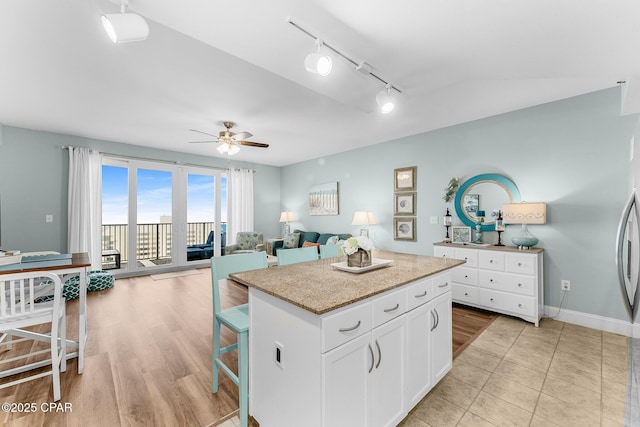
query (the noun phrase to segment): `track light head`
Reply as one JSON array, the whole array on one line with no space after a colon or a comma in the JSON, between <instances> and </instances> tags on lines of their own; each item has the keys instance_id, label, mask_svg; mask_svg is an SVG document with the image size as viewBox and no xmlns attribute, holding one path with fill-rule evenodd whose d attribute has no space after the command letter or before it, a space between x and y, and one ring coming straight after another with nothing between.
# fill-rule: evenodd
<instances>
[{"instance_id":1,"label":"track light head","mask_svg":"<svg viewBox=\"0 0 640 427\"><path fill-rule=\"evenodd\" d=\"M332 69L332 62L331 58L327 55L323 55L319 52L323 42L316 38L316 43L317 51L312 53L308 54L305 59L305 67L307 71L316 74L318 74L323 77L329 75Z\"/></svg>"},{"instance_id":2,"label":"track light head","mask_svg":"<svg viewBox=\"0 0 640 427\"><path fill-rule=\"evenodd\" d=\"M121 13L109 14L103 14L101 17L103 27L112 42L117 43L121 43L145 40L148 36L149 32L149 28L145 20L140 15L133 13L126 13L125 11L128 4L128 0L122 0L121 5Z\"/></svg>"},{"instance_id":3,"label":"track light head","mask_svg":"<svg viewBox=\"0 0 640 427\"><path fill-rule=\"evenodd\" d=\"M387 84L384 90L380 91L376 96L376 101L380 109L383 114L388 114L392 112L395 108L396 101L394 96L391 92L391 84Z\"/></svg>"}]
</instances>

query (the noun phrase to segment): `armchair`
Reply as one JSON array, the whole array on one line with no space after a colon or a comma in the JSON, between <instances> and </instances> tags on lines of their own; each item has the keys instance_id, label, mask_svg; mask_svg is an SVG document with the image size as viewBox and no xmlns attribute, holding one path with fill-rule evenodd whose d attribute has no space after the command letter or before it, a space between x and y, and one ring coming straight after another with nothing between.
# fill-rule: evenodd
<instances>
[{"instance_id":1,"label":"armchair","mask_svg":"<svg viewBox=\"0 0 640 427\"><path fill-rule=\"evenodd\" d=\"M207 240L205 244L199 244L187 246L187 261L197 260L208 259L213 256L214 244L213 237L214 239L214 233L215 232L211 231L208 236ZM222 232L221 235L221 255L225 255L226 233Z\"/></svg>"},{"instance_id":2,"label":"armchair","mask_svg":"<svg viewBox=\"0 0 640 427\"><path fill-rule=\"evenodd\" d=\"M236 235L236 243L225 247L225 254L228 255L235 253L239 253L256 252L265 251L265 249L263 233L259 232L238 232Z\"/></svg>"}]
</instances>

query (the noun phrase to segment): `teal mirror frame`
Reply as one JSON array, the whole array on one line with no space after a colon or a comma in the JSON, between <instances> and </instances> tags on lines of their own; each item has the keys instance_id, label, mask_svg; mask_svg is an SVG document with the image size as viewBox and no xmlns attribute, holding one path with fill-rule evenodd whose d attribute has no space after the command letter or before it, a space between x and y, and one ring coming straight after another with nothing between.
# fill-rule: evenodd
<instances>
[{"instance_id":1,"label":"teal mirror frame","mask_svg":"<svg viewBox=\"0 0 640 427\"><path fill-rule=\"evenodd\" d=\"M463 208L463 197L469 188L477 184L484 183L494 183L504 189L510 197L510 203L519 203L521 200L519 191L514 182L502 175L496 174L481 174L470 178L461 185L456 192L454 205L457 216L465 225L475 228L476 223L474 222L465 215ZM495 223L481 225L481 231L495 231Z\"/></svg>"}]
</instances>

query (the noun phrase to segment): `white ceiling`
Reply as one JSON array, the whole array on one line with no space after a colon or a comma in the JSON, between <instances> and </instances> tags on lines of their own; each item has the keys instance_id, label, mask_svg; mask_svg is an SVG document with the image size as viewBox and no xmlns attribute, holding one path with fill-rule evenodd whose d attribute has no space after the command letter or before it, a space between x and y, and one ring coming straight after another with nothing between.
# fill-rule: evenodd
<instances>
[{"instance_id":1,"label":"white ceiling","mask_svg":"<svg viewBox=\"0 0 640 427\"><path fill-rule=\"evenodd\" d=\"M143 15L151 27L147 41L114 45L101 28L100 15L119 11L118 0L3 0L0 4L0 123L15 126L218 157L214 144L188 144L201 138L190 127L216 134L226 119L237 122L236 130L253 132L251 140L271 144L269 149L243 147L233 159L280 166L615 86L617 81L640 75L640 0L322 0L130 0L130 10ZM402 90L396 111L386 116L376 111L375 94L384 87L379 81L356 72L348 62L334 54L334 73L324 78L305 72L303 58L314 49L313 39L286 23L288 16L349 56L372 65L375 72Z\"/></svg>"}]
</instances>

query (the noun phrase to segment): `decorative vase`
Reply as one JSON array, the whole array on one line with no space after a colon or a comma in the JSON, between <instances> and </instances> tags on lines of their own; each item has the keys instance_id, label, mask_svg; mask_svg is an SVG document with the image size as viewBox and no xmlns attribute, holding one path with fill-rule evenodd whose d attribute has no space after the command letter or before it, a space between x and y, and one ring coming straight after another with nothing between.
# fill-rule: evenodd
<instances>
[{"instance_id":1,"label":"decorative vase","mask_svg":"<svg viewBox=\"0 0 640 427\"><path fill-rule=\"evenodd\" d=\"M356 252L352 254L347 256L347 265L350 267L363 267L370 266L372 258L371 256L371 252L360 248Z\"/></svg>"}]
</instances>

